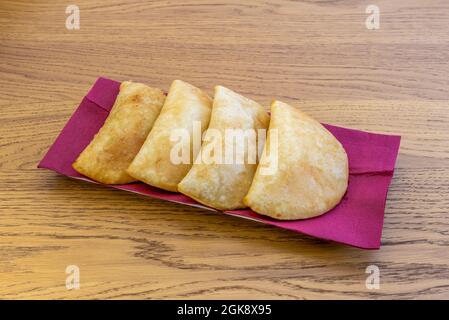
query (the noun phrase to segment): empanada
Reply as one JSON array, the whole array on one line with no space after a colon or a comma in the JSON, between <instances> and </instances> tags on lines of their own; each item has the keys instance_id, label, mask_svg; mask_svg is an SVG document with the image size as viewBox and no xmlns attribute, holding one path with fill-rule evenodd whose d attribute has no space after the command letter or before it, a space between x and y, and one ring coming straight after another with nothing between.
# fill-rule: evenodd
<instances>
[{"instance_id":1,"label":"empanada","mask_svg":"<svg viewBox=\"0 0 449 320\"><path fill-rule=\"evenodd\" d=\"M258 154L257 139L258 129L267 129L270 117L261 105L222 86L216 86L210 125L206 132L201 150L192 168L178 186L179 191L201 203L214 208L225 210L244 208L243 199L249 188L257 166L257 158ZM266 131L262 130L264 143Z\"/></svg>"},{"instance_id":2,"label":"empanada","mask_svg":"<svg viewBox=\"0 0 449 320\"><path fill-rule=\"evenodd\" d=\"M243 202L256 212L277 219L285 220L302 219L318 216L330 210L338 204L346 192L348 181L348 160L345 150L336 138L318 122L297 109L279 101L274 101L271 106L271 118L267 141L259 165L248 193ZM262 172L267 168L275 169ZM277 148L272 148L273 144L277 144ZM273 149L268 153L267 149Z\"/></svg>"},{"instance_id":3,"label":"empanada","mask_svg":"<svg viewBox=\"0 0 449 320\"><path fill-rule=\"evenodd\" d=\"M127 171L133 177L147 184L170 191L176 192L178 184L191 168L193 161L199 150L194 145L194 128L198 128L200 134L199 138L201 143L201 134L208 126L210 118L212 103L212 99L205 93L199 89L187 83L180 80L175 80L171 85L166 99L160 114L142 147L135 158L132 162ZM175 148L179 148L179 146L188 153L189 158L187 162L181 162L173 161L172 155ZM179 141L173 140L173 133L184 130L187 134L187 139Z\"/></svg>"},{"instance_id":4,"label":"empanada","mask_svg":"<svg viewBox=\"0 0 449 320\"><path fill-rule=\"evenodd\" d=\"M140 83L135 83L126 81L120 84L120 90L115 102L104 124L86 148L81 153L73 164L73 168L80 173L96 181L107 184L124 184L136 180L126 173L127 168L141 147L161 110L165 97L163 91L156 88L152 88Z\"/></svg>"}]
</instances>

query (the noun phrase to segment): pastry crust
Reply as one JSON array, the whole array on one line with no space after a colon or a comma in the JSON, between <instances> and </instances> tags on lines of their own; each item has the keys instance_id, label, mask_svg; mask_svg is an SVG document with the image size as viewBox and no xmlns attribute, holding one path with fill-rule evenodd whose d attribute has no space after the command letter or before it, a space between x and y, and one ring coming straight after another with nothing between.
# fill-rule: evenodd
<instances>
[{"instance_id":1,"label":"pastry crust","mask_svg":"<svg viewBox=\"0 0 449 320\"><path fill-rule=\"evenodd\" d=\"M193 149L193 122L201 123L201 134L208 126L211 112L212 100L208 95L199 89L187 83L180 80L175 80L171 85L165 102L160 114L142 147L135 158L132 162L127 170L128 174L139 180L150 185L173 192L177 192L177 185L187 173L193 164L193 160L198 152ZM170 158L170 154L172 149L178 142L170 140L173 130L179 130L186 129L190 136L189 141L183 142L190 151L191 162L187 163L173 163Z\"/></svg>"},{"instance_id":2,"label":"pastry crust","mask_svg":"<svg viewBox=\"0 0 449 320\"><path fill-rule=\"evenodd\" d=\"M267 129L270 117L261 105L222 86L216 86L210 124L205 136L205 141L193 166L178 186L179 191L201 203L220 210L228 210L240 208L244 208L243 198L248 191L257 166L257 129ZM224 143L229 143L231 148L237 152L236 140L225 139L225 133L226 129L243 129L233 131L240 143L244 143L242 160L238 164L236 156L228 164L224 163L226 147ZM210 149L222 150L221 162L209 163L202 161ZM254 161L248 161L248 144L252 144L252 150L256 151ZM244 133L254 133L254 139L249 139ZM212 139L212 130L214 130L216 139Z\"/></svg>"},{"instance_id":3,"label":"pastry crust","mask_svg":"<svg viewBox=\"0 0 449 320\"><path fill-rule=\"evenodd\" d=\"M348 182L348 160L345 150L336 138L318 122L297 109L279 101L274 101L271 106L271 118L265 150L272 143L271 138L273 129L278 131L278 166L274 174L263 175L261 171L264 166L268 166L273 163L274 159L269 153L264 152L248 193L243 202L256 212L277 219L283 220L304 219L318 216L332 209L340 202L346 191Z\"/></svg>"},{"instance_id":4,"label":"pastry crust","mask_svg":"<svg viewBox=\"0 0 449 320\"><path fill-rule=\"evenodd\" d=\"M130 176L125 171L141 147L161 110L165 97L163 91L156 88L152 88L140 83L135 83L128 81L124 81L120 86L120 90L115 102L105 122L93 139L78 157L72 166L78 172L96 181L107 184L123 184L135 181L135 179Z\"/></svg>"}]
</instances>

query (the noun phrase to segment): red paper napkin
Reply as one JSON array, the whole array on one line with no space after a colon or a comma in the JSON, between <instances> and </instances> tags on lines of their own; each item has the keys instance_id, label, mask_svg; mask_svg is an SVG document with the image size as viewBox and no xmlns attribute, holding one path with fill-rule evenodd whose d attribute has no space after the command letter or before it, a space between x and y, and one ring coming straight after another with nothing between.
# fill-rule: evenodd
<instances>
[{"instance_id":1,"label":"red paper napkin","mask_svg":"<svg viewBox=\"0 0 449 320\"><path fill-rule=\"evenodd\" d=\"M330 240L365 249L378 249L380 245L387 191L392 178L400 141L400 136L382 135L328 125L324 126L342 143L348 155L350 172L348 190L341 202L338 206L321 216L305 220L287 221L279 221L258 214L248 209L225 211L224 213L258 221L267 224L324 239ZM81 103L38 166L40 168L46 168L70 177L95 182L78 173L72 168L72 164L80 153L86 147L105 121L118 93L120 83L106 78L99 78ZM151 197L203 208L213 210L200 204L188 197L178 193L169 192L140 183L133 183L124 185L110 185L109 187L130 191Z\"/></svg>"}]
</instances>

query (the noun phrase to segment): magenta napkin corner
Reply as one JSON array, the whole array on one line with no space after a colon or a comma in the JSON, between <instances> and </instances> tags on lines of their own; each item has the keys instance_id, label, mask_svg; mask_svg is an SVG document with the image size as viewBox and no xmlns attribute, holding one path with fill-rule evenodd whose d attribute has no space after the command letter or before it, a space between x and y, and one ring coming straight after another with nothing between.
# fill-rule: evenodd
<instances>
[{"instance_id":1,"label":"magenta napkin corner","mask_svg":"<svg viewBox=\"0 0 449 320\"><path fill-rule=\"evenodd\" d=\"M323 239L337 242L365 249L380 249L385 207L388 189L392 179L400 143L400 136L369 133L357 130L343 128L325 124L326 128L342 143L348 155L350 173L348 189L340 204L322 216L305 220L281 221L262 216L248 209L225 211L224 213L245 218ZM120 83L106 78L98 78L94 85L84 98L40 163L37 167L49 169L70 177L94 182L75 171L71 165L101 127L108 116L119 90ZM172 193L140 183L130 183L132 184L108 186L119 189L129 191L156 198L212 210L179 193Z\"/></svg>"}]
</instances>

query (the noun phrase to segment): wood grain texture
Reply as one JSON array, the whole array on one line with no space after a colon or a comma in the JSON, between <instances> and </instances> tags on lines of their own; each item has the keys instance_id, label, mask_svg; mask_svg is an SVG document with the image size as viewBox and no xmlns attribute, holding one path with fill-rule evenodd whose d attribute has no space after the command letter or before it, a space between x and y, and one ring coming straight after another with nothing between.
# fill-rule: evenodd
<instances>
[{"instance_id":1,"label":"wood grain texture","mask_svg":"<svg viewBox=\"0 0 449 320\"><path fill-rule=\"evenodd\" d=\"M81 11L81 30L65 29L66 1L47 1L1 0L0 7L0 298L60 298L65 299L128 298L259 298L312 299L328 298L409 299L449 298L449 19L449 4L446 0L306 1L202 1L75 0ZM35 167L95 79L101 75L120 80L135 80L166 89L174 78L184 79L212 93L213 84L225 85L266 105L275 97L301 107L320 121L358 129L403 135L396 173L388 196L382 247L379 251L365 251L319 240L221 214L155 200L70 179ZM372 3L380 7L381 29L373 31L365 29L365 7ZM81 289L67 291L65 267L72 264L79 265L81 273ZM381 273L380 290L367 290L365 268L372 264L379 266Z\"/></svg>"}]
</instances>

